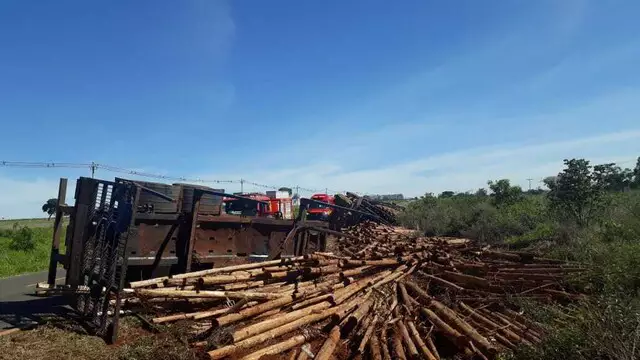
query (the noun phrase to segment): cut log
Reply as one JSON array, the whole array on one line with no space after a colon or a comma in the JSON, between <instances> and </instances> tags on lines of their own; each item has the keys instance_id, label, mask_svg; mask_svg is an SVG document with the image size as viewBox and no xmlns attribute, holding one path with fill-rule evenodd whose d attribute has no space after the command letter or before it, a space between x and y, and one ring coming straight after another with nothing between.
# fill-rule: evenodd
<instances>
[{"instance_id":1,"label":"cut log","mask_svg":"<svg viewBox=\"0 0 640 360\"><path fill-rule=\"evenodd\" d=\"M382 360L382 356L380 344L380 341L377 335L376 335L373 331L370 339L368 343L369 347L370 355L372 359L373 360Z\"/></svg>"},{"instance_id":2,"label":"cut log","mask_svg":"<svg viewBox=\"0 0 640 360\"><path fill-rule=\"evenodd\" d=\"M344 307L350 304L346 304L338 307L328 309L318 314L312 314L263 333L241 341L231 345L225 346L215 350L208 352L209 356L214 360L229 356L241 350L256 346L265 342L296 330L303 326L317 322L327 318L342 310Z\"/></svg>"},{"instance_id":3,"label":"cut log","mask_svg":"<svg viewBox=\"0 0 640 360\"><path fill-rule=\"evenodd\" d=\"M261 314L270 310L282 307L292 303L294 300L292 296L284 296L258 305L256 305L245 309L236 314L229 314L218 318L214 320L214 325L219 327L234 323L247 318ZM212 316L195 316L194 319L198 320Z\"/></svg>"},{"instance_id":4,"label":"cut log","mask_svg":"<svg viewBox=\"0 0 640 360\"><path fill-rule=\"evenodd\" d=\"M323 302L295 311L286 313L271 319L266 320L240 329L233 332L232 336L234 343L238 342L269 330L273 329L311 314L320 312L331 307L331 303L327 302Z\"/></svg>"},{"instance_id":5,"label":"cut log","mask_svg":"<svg viewBox=\"0 0 640 360\"><path fill-rule=\"evenodd\" d=\"M373 302L371 299L369 299L362 302L357 308L347 319L346 323L343 327L343 330L346 334L356 327L360 322L368 313L371 309Z\"/></svg>"},{"instance_id":6,"label":"cut log","mask_svg":"<svg viewBox=\"0 0 640 360\"><path fill-rule=\"evenodd\" d=\"M429 349L426 344L422 339L415 325L412 321L408 321L407 324L408 329L416 346L418 347L420 351L427 360L438 360Z\"/></svg>"},{"instance_id":7,"label":"cut log","mask_svg":"<svg viewBox=\"0 0 640 360\"><path fill-rule=\"evenodd\" d=\"M417 273L424 277L434 281L440 285L449 289L456 291L463 291L466 289L456 284L433 275L427 274L421 271L417 271Z\"/></svg>"},{"instance_id":8,"label":"cut log","mask_svg":"<svg viewBox=\"0 0 640 360\"><path fill-rule=\"evenodd\" d=\"M406 326L403 321L397 321L397 328L402 336L403 342L407 351L409 359L417 360L420 357L416 346L410 335Z\"/></svg>"},{"instance_id":9,"label":"cut log","mask_svg":"<svg viewBox=\"0 0 640 360\"><path fill-rule=\"evenodd\" d=\"M384 326L381 333L380 342L383 358L385 360L392 360L389 348L388 327Z\"/></svg>"},{"instance_id":10,"label":"cut log","mask_svg":"<svg viewBox=\"0 0 640 360\"><path fill-rule=\"evenodd\" d=\"M464 303L462 301L459 306L472 318L485 326L491 331L495 331L499 329L500 333L506 337L510 341L508 342L519 343L524 341L528 344L531 344L519 336L508 328L505 328L496 323L492 321Z\"/></svg>"},{"instance_id":11,"label":"cut log","mask_svg":"<svg viewBox=\"0 0 640 360\"><path fill-rule=\"evenodd\" d=\"M430 350L437 360L440 360L441 358L438 351L436 346L433 340L433 338L431 334L431 332L430 330L426 337L426 342Z\"/></svg>"},{"instance_id":12,"label":"cut log","mask_svg":"<svg viewBox=\"0 0 640 360\"><path fill-rule=\"evenodd\" d=\"M296 310L304 308L310 305L312 305L321 302L325 302L334 303L334 295L332 294L325 294L319 296L313 297L303 301L293 304L291 307L292 310Z\"/></svg>"},{"instance_id":13,"label":"cut log","mask_svg":"<svg viewBox=\"0 0 640 360\"><path fill-rule=\"evenodd\" d=\"M294 258L277 260L255 263L245 264L199 271L179 274L170 278L174 279L195 278L209 275L218 274L230 273L235 271L253 269L259 269L266 266L290 263L304 260L304 257L296 257ZM131 288L137 288L151 286L160 283L169 278L169 277L165 276L163 277L133 282L129 284Z\"/></svg>"},{"instance_id":14,"label":"cut log","mask_svg":"<svg viewBox=\"0 0 640 360\"><path fill-rule=\"evenodd\" d=\"M438 317L438 315L429 309L425 308L421 308L420 311L435 327L439 331L457 345L461 348L467 347L469 340L459 332L444 321Z\"/></svg>"},{"instance_id":15,"label":"cut log","mask_svg":"<svg viewBox=\"0 0 640 360\"><path fill-rule=\"evenodd\" d=\"M488 288L490 285L489 281L485 279L480 277L447 271L444 271L442 277L452 282L460 284L464 284L464 287L483 288Z\"/></svg>"},{"instance_id":16,"label":"cut log","mask_svg":"<svg viewBox=\"0 0 640 360\"><path fill-rule=\"evenodd\" d=\"M221 275L205 277L198 278L197 283L201 287L208 285L215 285L233 283L241 282L246 281L252 278L252 276L248 274L243 275Z\"/></svg>"},{"instance_id":17,"label":"cut log","mask_svg":"<svg viewBox=\"0 0 640 360\"><path fill-rule=\"evenodd\" d=\"M497 349L483 336L480 334L464 320L458 316L456 312L445 305L433 299L429 301L429 306L435 310L438 316L475 343L481 350L486 352L493 356L497 353Z\"/></svg>"},{"instance_id":18,"label":"cut log","mask_svg":"<svg viewBox=\"0 0 640 360\"><path fill-rule=\"evenodd\" d=\"M392 340L394 353L395 356L394 359L407 360L407 358L403 347L402 336L396 326Z\"/></svg>"},{"instance_id":19,"label":"cut log","mask_svg":"<svg viewBox=\"0 0 640 360\"><path fill-rule=\"evenodd\" d=\"M241 358L243 360L257 360L266 355L276 355L293 348L301 344L306 343L307 339L305 335L298 335L290 338L286 340L272 345L261 349L252 353Z\"/></svg>"},{"instance_id":20,"label":"cut log","mask_svg":"<svg viewBox=\"0 0 640 360\"><path fill-rule=\"evenodd\" d=\"M366 329L359 346L357 350L358 353L362 354L369 341L371 341L372 336L377 325L378 317L378 315L374 315L373 319L371 321L366 328ZM379 344L375 346L377 346L378 354L380 354Z\"/></svg>"},{"instance_id":21,"label":"cut log","mask_svg":"<svg viewBox=\"0 0 640 360\"><path fill-rule=\"evenodd\" d=\"M196 291L164 290L166 289L140 289L136 291L139 296L148 298L159 297L182 298L207 298L230 299L241 299L246 298L250 300L272 300L281 297L282 295L270 293L248 292L211 291L210 290Z\"/></svg>"},{"instance_id":22,"label":"cut log","mask_svg":"<svg viewBox=\"0 0 640 360\"><path fill-rule=\"evenodd\" d=\"M401 296L400 296L404 305L410 313L413 312L413 304L412 300L413 300L408 293L405 286L401 281L399 284L398 282L398 288Z\"/></svg>"},{"instance_id":23,"label":"cut log","mask_svg":"<svg viewBox=\"0 0 640 360\"><path fill-rule=\"evenodd\" d=\"M328 360L331 358L340 339L340 327L336 324L331 330L327 338L317 353L314 359L317 360Z\"/></svg>"}]
</instances>

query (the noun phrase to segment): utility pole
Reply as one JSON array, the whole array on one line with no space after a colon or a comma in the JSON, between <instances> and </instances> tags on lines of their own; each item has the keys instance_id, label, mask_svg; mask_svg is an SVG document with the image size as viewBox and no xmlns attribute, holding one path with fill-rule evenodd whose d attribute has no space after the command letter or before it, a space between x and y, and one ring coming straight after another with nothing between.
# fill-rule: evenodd
<instances>
[{"instance_id":1,"label":"utility pole","mask_svg":"<svg viewBox=\"0 0 640 360\"><path fill-rule=\"evenodd\" d=\"M532 188L532 187L531 183L533 179L531 178L527 178L526 180L528 181L528 186L530 191Z\"/></svg>"},{"instance_id":2,"label":"utility pole","mask_svg":"<svg viewBox=\"0 0 640 360\"><path fill-rule=\"evenodd\" d=\"M241 187L241 193L244 193L244 179L240 179Z\"/></svg>"},{"instance_id":3,"label":"utility pole","mask_svg":"<svg viewBox=\"0 0 640 360\"><path fill-rule=\"evenodd\" d=\"M91 168L90 166L91 172L91 178L94 178L95 172L97 168L97 164L96 163L92 161L91 164Z\"/></svg>"},{"instance_id":4,"label":"utility pole","mask_svg":"<svg viewBox=\"0 0 640 360\"><path fill-rule=\"evenodd\" d=\"M329 195L328 194L328 188L325 188L325 194Z\"/></svg>"}]
</instances>

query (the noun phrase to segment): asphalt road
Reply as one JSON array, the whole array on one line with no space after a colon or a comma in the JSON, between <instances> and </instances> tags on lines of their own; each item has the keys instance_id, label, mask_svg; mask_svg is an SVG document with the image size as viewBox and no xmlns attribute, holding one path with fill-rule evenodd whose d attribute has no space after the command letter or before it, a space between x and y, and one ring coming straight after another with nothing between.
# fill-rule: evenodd
<instances>
[{"instance_id":1,"label":"asphalt road","mask_svg":"<svg viewBox=\"0 0 640 360\"><path fill-rule=\"evenodd\" d=\"M44 297L34 296L37 283L47 281L47 271L42 272L26 274L4 278L0 279L0 329L4 329L31 325L40 322L45 318L51 315L59 314L62 310L61 306L66 302L61 296ZM58 269L57 276L57 283L64 283L65 269Z\"/></svg>"}]
</instances>

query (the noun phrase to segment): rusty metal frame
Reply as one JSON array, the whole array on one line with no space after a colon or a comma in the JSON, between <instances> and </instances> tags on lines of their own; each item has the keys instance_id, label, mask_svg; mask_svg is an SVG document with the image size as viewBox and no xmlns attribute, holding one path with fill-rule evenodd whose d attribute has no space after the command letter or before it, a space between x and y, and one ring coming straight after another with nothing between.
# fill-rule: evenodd
<instances>
[{"instance_id":1,"label":"rusty metal frame","mask_svg":"<svg viewBox=\"0 0 640 360\"><path fill-rule=\"evenodd\" d=\"M57 276L57 266L59 262L65 263L64 262L63 256L60 255L60 239L65 212L66 206L67 178L60 178L58 194L55 212L56 211L53 230L52 243L49 266L48 279L47 283L51 286L55 286L55 280Z\"/></svg>"},{"instance_id":2,"label":"rusty metal frame","mask_svg":"<svg viewBox=\"0 0 640 360\"><path fill-rule=\"evenodd\" d=\"M125 283L127 264L126 248L128 240L131 235L135 236L135 220L137 204L141 189L130 183L119 183L81 177L76 184L76 201L75 210L71 217L67 240L68 247L67 276L66 283L71 289L88 288L88 292L74 293L72 306L87 320L87 325L98 335L103 337L109 342L115 341L118 329L121 291ZM110 301L112 297L116 299L114 308L110 308ZM113 316L107 316L111 309Z\"/></svg>"}]
</instances>

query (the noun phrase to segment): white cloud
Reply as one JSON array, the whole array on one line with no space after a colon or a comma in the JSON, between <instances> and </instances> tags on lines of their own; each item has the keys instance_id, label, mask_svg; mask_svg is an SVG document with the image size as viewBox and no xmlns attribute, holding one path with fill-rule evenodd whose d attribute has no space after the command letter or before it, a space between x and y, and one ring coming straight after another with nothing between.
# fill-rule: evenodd
<instances>
[{"instance_id":1,"label":"white cloud","mask_svg":"<svg viewBox=\"0 0 640 360\"><path fill-rule=\"evenodd\" d=\"M197 175L192 178L211 179L246 179L257 183L278 186L300 186L321 190L327 188L336 191L348 190L366 193L403 193L407 196L418 196L428 192L438 193L445 190L464 191L485 187L487 180L505 178L525 188L529 185L527 179L532 177L534 187L539 186L542 178L555 174L562 169L562 158L587 158L594 164L609 162L625 162L625 166L632 167L636 156L640 155L640 128L626 131L521 146L515 145L497 145L440 154L386 166L371 167L367 169L352 171L340 164L339 157L333 162L312 161L301 167L284 167L265 170L246 168L245 173L212 173ZM58 179L43 176L33 180L17 180L0 175L0 217L13 218L42 217L40 207L46 199L57 196ZM70 178L67 194L67 202L73 203L74 178ZM239 190L239 184L218 185L230 192ZM264 191L265 189L246 184L244 191ZM99 172L100 177L110 179L116 174Z\"/></svg>"},{"instance_id":2,"label":"white cloud","mask_svg":"<svg viewBox=\"0 0 640 360\"><path fill-rule=\"evenodd\" d=\"M302 167L287 167L270 170L247 171L243 176L259 183L278 186L286 185L291 186L301 185L317 189L348 190L369 193L403 193L409 196L415 196L430 192L440 192L445 190L464 191L485 187L487 180L503 178L507 178L524 187L528 186L527 178L532 178L538 181L547 176L556 174L563 168L562 162L564 158L583 157L591 160L593 164L608 162L618 162L634 160L634 156L640 155L640 129L586 137L534 144L523 146L511 145L493 146L440 154L406 162L354 171L340 165L339 158L334 163L326 162L312 163ZM222 177L233 178L219 174L202 176L202 178ZM534 187L540 185L534 182Z\"/></svg>"}]
</instances>

